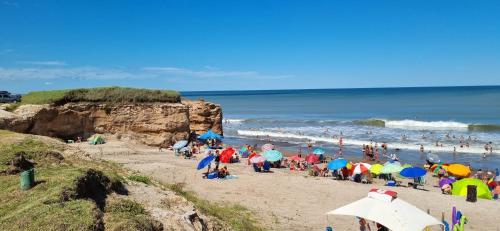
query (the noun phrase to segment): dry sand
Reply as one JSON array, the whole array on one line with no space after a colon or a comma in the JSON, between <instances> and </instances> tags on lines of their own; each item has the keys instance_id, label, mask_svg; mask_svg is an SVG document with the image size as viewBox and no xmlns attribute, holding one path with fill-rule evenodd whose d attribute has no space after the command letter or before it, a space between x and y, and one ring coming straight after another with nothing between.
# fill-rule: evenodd
<instances>
[{"instance_id":1,"label":"dry sand","mask_svg":"<svg viewBox=\"0 0 500 231\"><path fill-rule=\"evenodd\" d=\"M196 166L200 158L188 160L175 156L171 151L159 152L157 148L129 144L118 141L112 141L106 144L94 146L86 144L72 144L96 157L121 163L127 167L153 177L158 180L167 183L185 183L186 189L197 193L200 197L213 201L224 203L238 203L251 209L257 218L270 230L325 230L325 226L331 226L336 230L358 230L357 221L354 217L342 216L325 216L326 212L365 197L370 189L374 187L393 190L398 192L398 197L424 210L430 209L431 214L440 220L441 212L445 212L445 220L450 221L451 206L455 206L469 218L469 222L466 226L466 230L499 230L500 212L500 201L489 201L480 199L475 203L466 202L464 197L442 195L439 189L433 186L437 184L437 179L430 177L424 191L411 188L399 187L386 187L379 181L369 185L345 181L337 181L330 178L308 177L305 172L291 172L286 169L273 169L274 173L255 173L251 167L241 163L228 165L229 172L239 178L230 180L206 180L201 177L202 171L197 171ZM436 227L431 230L441 230Z\"/></svg>"}]
</instances>

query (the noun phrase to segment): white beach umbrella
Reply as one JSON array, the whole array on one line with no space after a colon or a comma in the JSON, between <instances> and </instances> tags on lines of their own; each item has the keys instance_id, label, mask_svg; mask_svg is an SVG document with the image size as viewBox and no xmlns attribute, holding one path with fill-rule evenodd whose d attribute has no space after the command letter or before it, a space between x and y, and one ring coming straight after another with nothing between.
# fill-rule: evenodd
<instances>
[{"instance_id":1,"label":"white beach umbrella","mask_svg":"<svg viewBox=\"0 0 500 231\"><path fill-rule=\"evenodd\" d=\"M395 197L396 192L373 189L368 193L368 197L359 200L327 213L327 215L344 215L361 217L378 223L392 230L399 231L421 231L428 226L443 225L440 221L414 206L400 199Z\"/></svg>"}]
</instances>

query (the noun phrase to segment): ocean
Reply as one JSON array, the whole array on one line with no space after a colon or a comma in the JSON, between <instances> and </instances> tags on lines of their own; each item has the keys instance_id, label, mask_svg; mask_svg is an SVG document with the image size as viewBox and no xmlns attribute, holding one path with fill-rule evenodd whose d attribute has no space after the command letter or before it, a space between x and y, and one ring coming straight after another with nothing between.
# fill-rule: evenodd
<instances>
[{"instance_id":1,"label":"ocean","mask_svg":"<svg viewBox=\"0 0 500 231\"><path fill-rule=\"evenodd\" d=\"M414 164L423 164L428 153L437 154L443 162L468 164L477 169L491 169L500 168L500 86L479 86L477 87L426 87L402 88L333 89L283 90L227 91L181 92L183 97L191 99L201 98L221 105L224 113L224 134L226 143L237 146L244 144L260 144L273 141L281 150L289 152L305 152L306 143L311 142L314 146L324 148L330 156L339 153L339 137L343 137L343 156L362 158L361 146L366 143L380 146L384 142L388 147L388 154L394 153L404 162ZM486 150L484 145L490 145L493 150ZM420 151L421 144L424 148L424 152Z\"/></svg>"}]
</instances>

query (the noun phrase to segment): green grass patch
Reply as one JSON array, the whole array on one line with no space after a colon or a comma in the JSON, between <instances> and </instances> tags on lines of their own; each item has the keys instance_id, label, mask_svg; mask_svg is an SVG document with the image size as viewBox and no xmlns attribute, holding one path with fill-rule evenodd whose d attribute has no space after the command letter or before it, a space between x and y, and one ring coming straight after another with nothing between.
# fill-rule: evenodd
<instances>
[{"instance_id":1,"label":"green grass patch","mask_svg":"<svg viewBox=\"0 0 500 231\"><path fill-rule=\"evenodd\" d=\"M153 231L162 230L162 224L152 219L143 207L139 204L133 201L125 199L119 199L109 203L105 209L106 213L105 220L105 230L122 231L137 231L135 230Z\"/></svg>"},{"instance_id":2,"label":"green grass patch","mask_svg":"<svg viewBox=\"0 0 500 231\"><path fill-rule=\"evenodd\" d=\"M55 104L60 105L72 102L84 102L107 103L137 103L160 102L164 102L173 103L180 102L180 96L179 92L171 90L161 90L141 89L117 87L104 87L102 88L74 89L67 90L37 91L31 92L23 96L20 104ZM11 106L14 107L20 106L19 104Z\"/></svg>"},{"instance_id":3,"label":"green grass patch","mask_svg":"<svg viewBox=\"0 0 500 231\"><path fill-rule=\"evenodd\" d=\"M127 178L132 181L141 182L145 184L151 184L151 180L146 176L138 175L131 175Z\"/></svg>"},{"instance_id":4,"label":"green grass patch","mask_svg":"<svg viewBox=\"0 0 500 231\"><path fill-rule=\"evenodd\" d=\"M176 184L168 185L168 188L195 204L198 209L205 214L212 216L230 225L233 230L253 230L257 231L264 230L255 219L252 215L251 211L244 207L240 205L236 204L228 205L224 205L219 203L215 203L202 199L197 196L192 192L186 191L183 184L178 183Z\"/></svg>"}]
</instances>

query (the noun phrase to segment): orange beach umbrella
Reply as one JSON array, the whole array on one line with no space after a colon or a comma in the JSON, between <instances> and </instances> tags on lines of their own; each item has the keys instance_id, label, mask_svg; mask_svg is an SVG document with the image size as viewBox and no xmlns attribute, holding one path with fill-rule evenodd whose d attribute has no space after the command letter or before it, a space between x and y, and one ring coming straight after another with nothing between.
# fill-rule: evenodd
<instances>
[{"instance_id":1,"label":"orange beach umbrella","mask_svg":"<svg viewBox=\"0 0 500 231\"><path fill-rule=\"evenodd\" d=\"M468 177L471 173L471 172L470 168L464 165L460 164L450 164L447 169L448 173L458 177Z\"/></svg>"}]
</instances>

